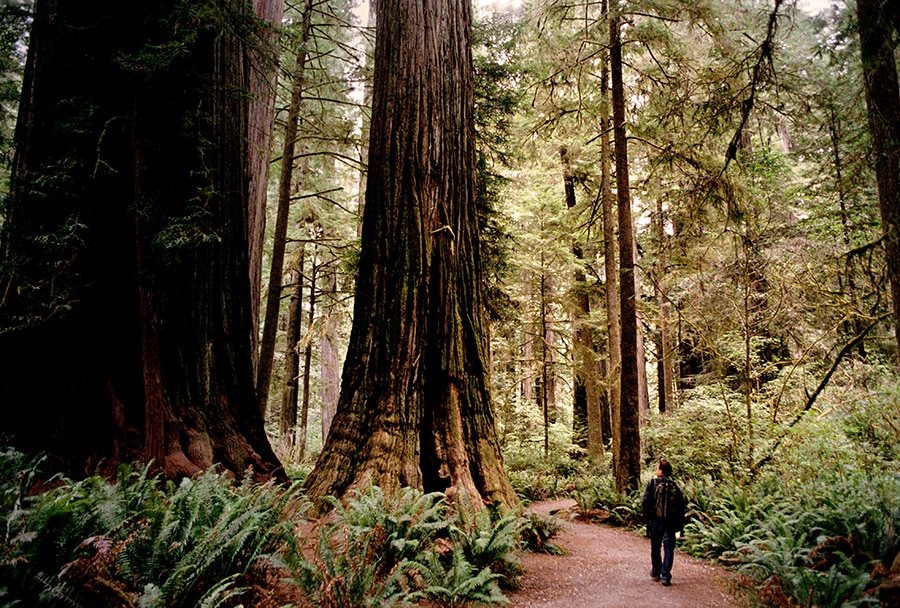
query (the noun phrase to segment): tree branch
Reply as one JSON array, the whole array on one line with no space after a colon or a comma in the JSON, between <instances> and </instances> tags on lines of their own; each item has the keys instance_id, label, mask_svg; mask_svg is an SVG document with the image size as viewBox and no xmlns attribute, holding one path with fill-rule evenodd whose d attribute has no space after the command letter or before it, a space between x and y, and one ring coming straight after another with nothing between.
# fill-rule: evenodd
<instances>
[{"instance_id":1,"label":"tree branch","mask_svg":"<svg viewBox=\"0 0 900 608\"><path fill-rule=\"evenodd\" d=\"M808 396L807 401L804 407L787 426L785 430L780 434L766 456L754 464L751 470L751 476L755 475L761 468L771 460L790 430L796 425L813 406L818 397L824 390L843 358L855 348L878 323L891 316L891 313L884 313L873 320L857 335L841 349L828 371L822 379L814 392Z\"/></svg>"}]
</instances>

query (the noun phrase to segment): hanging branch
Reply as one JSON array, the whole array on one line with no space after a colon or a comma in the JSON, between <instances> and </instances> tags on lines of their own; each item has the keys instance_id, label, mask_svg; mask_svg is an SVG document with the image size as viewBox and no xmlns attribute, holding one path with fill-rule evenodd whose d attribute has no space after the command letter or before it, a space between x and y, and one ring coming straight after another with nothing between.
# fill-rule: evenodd
<instances>
[{"instance_id":1,"label":"hanging branch","mask_svg":"<svg viewBox=\"0 0 900 608\"><path fill-rule=\"evenodd\" d=\"M796 425L813 406L819 396L824 390L843 358L857 346L878 323L891 316L891 313L884 313L873 320L859 333L843 347L813 393L807 395L807 400L804 407L787 426L785 430L780 434L766 456L754 464L751 470L751 476L755 475L761 468L771 460L790 430Z\"/></svg>"},{"instance_id":2,"label":"hanging branch","mask_svg":"<svg viewBox=\"0 0 900 608\"><path fill-rule=\"evenodd\" d=\"M775 0L775 8L769 16L766 37L759 48L759 57L752 69L752 75L749 96L741 103L741 121L727 149L725 162L721 174L726 171L730 162L736 159L737 150L742 138L743 132L755 103L756 93L764 74L763 68L766 63L772 65L772 55L777 28L777 20L779 9L784 0Z\"/></svg>"}]
</instances>

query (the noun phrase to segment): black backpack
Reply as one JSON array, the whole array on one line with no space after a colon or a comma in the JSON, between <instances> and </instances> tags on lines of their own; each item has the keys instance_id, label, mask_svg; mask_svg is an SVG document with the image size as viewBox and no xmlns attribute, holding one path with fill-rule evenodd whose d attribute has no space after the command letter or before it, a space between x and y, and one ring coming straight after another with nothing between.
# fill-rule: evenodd
<instances>
[{"instance_id":1,"label":"black backpack","mask_svg":"<svg viewBox=\"0 0 900 608\"><path fill-rule=\"evenodd\" d=\"M665 477L662 477L657 480L653 490L653 497L654 501L656 518L665 524L678 526L683 515L683 498L680 490L676 483Z\"/></svg>"}]
</instances>

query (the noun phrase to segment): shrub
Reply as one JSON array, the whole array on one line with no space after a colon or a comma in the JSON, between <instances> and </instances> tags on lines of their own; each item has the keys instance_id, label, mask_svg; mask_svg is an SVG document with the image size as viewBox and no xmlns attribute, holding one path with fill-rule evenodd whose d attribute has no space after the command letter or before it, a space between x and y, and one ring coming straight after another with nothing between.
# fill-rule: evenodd
<instances>
[{"instance_id":1,"label":"shrub","mask_svg":"<svg viewBox=\"0 0 900 608\"><path fill-rule=\"evenodd\" d=\"M487 568L502 582L509 586L513 586L515 579L524 572L516 554L521 542L520 529L523 521L514 511L501 516L494 509L486 508L475 510L467 496L462 495L456 504L456 517L449 529L449 537L455 549L461 550L464 557L477 571Z\"/></svg>"},{"instance_id":2,"label":"shrub","mask_svg":"<svg viewBox=\"0 0 900 608\"><path fill-rule=\"evenodd\" d=\"M888 565L900 548L900 480L890 474L881 474L869 479L868 473L820 470L819 479L803 483L787 483L770 473L751 487L740 489L723 486L709 502L711 509L687 525L686 548L694 554L717 558L755 580L760 593L769 593L773 584L785 595L804 605L833 606L861 606L873 601L862 593L873 584L872 575L876 564Z\"/></svg>"},{"instance_id":3,"label":"shrub","mask_svg":"<svg viewBox=\"0 0 900 608\"><path fill-rule=\"evenodd\" d=\"M488 566L479 570L466 559L463 548L455 547L442 556L439 552L433 550L425 552L420 560L409 565L411 569L420 579L419 588L406 596L409 601L425 599L445 608L457 608L474 602L484 604L510 603L499 591L495 580L502 576L492 571Z\"/></svg>"},{"instance_id":4,"label":"shrub","mask_svg":"<svg viewBox=\"0 0 900 608\"><path fill-rule=\"evenodd\" d=\"M573 491L573 496L582 514L588 517L594 517L598 513L603 513L603 522L615 525L630 527L644 523L641 517L641 499L643 491L643 486L634 491L622 494L616 490L614 480L610 473L606 475L588 478L589 482L581 485Z\"/></svg>"},{"instance_id":5,"label":"shrub","mask_svg":"<svg viewBox=\"0 0 900 608\"><path fill-rule=\"evenodd\" d=\"M520 527L520 535L522 539L522 546L527 550L532 552L545 553L552 555L561 555L565 552L557 545L549 541L563 528L560 522L556 517L530 512L525 515Z\"/></svg>"},{"instance_id":6,"label":"shrub","mask_svg":"<svg viewBox=\"0 0 900 608\"><path fill-rule=\"evenodd\" d=\"M235 484L212 471L176 486L149 475L149 468L123 465L114 483L97 476L77 482L60 478L57 487L29 498L20 498L7 514L7 553L0 569L0 597L31 606L106 606L127 603L147 607L214 606L229 598L251 598L254 579L262 577L266 566L292 535L288 515L298 510L297 488L279 489L271 485ZM20 479L36 478L35 469L26 467L17 474ZM9 452L2 468L14 467Z\"/></svg>"},{"instance_id":7,"label":"shrub","mask_svg":"<svg viewBox=\"0 0 900 608\"><path fill-rule=\"evenodd\" d=\"M443 493L424 494L412 488L403 489L394 499L388 499L378 487L363 492L353 492L342 502L329 499L334 508L333 520L316 526L318 541L315 548L293 553L287 565L294 583L315 607L348 608L405 604L418 599L427 599L442 606L460 606L470 602L495 603L505 601L498 587L498 581L512 581L521 571L515 552L518 546L520 520L513 512L502 516L487 508L477 510L462 497L452 509Z\"/></svg>"}]
</instances>

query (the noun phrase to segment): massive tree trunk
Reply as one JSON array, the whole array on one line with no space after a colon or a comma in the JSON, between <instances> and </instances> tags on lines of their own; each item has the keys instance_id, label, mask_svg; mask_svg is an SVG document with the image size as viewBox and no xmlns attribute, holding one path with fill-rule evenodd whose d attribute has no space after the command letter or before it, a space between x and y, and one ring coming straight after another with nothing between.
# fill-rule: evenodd
<instances>
[{"instance_id":1,"label":"massive tree trunk","mask_svg":"<svg viewBox=\"0 0 900 608\"><path fill-rule=\"evenodd\" d=\"M620 36L620 21L618 13L614 10L610 20L610 64L612 80L613 122L615 149L616 180L619 238L619 273L621 332L621 359L620 406L614 419L613 432L618 438L618 453L614 455L616 486L620 493L638 488L640 472L640 407L638 359L638 335L636 305L633 221L632 217L625 124L625 106L622 67L622 46Z\"/></svg>"},{"instance_id":2,"label":"massive tree trunk","mask_svg":"<svg viewBox=\"0 0 900 608\"><path fill-rule=\"evenodd\" d=\"M861 54L865 84L869 123L879 199L879 206L883 228L887 266L891 288L896 338L898 342L898 361L900 361L900 90L891 31L900 20L900 12L895 3L888 0L858 0L857 5Z\"/></svg>"},{"instance_id":3,"label":"massive tree trunk","mask_svg":"<svg viewBox=\"0 0 900 608\"><path fill-rule=\"evenodd\" d=\"M368 181L353 323L337 412L325 447L306 485L311 496L342 495L351 488L377 484L390 493L405 485L468 495L510 507L516 498L503 469L488 389L488 359L483 318L478 227L475 196L475 146L471 47L471 7L468 0L379 0Z\"/></svg>"},{"instance_id":4,"label":"massive tree trunk","mask_svg":"<svg viewBox=\"0 0 900 608\"><path fill-rule=\"evenodd\" d=\"M249 3L132 4L102 0L37 0L18 133L14 174L4 232L0 352L5 362L0 382L0 430L25 450L45 450L72 475L82 474L129 459L153 460L169 476L190 475L217 462L240 475L248 466L263 477L281 470L265 436L256 404L249 339L252 319L248 235L248 85L246 41L254 35ZM223 19L209 19L210 9Z\"/></svg>"}]
</instances>

